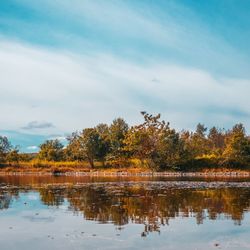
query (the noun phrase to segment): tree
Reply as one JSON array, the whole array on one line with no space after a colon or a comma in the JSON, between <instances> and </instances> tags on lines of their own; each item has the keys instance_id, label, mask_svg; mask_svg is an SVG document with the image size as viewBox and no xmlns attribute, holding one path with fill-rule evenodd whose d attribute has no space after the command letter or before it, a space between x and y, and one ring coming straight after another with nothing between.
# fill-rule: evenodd
<instances>
[{"instance_id":1,"label":"tree","mask_svg":"<svg viewBox=\"0 0 250 250\"><path fill-rule=\"evenodd\" d=\"M190 143L189 145L194 157L201 157L209 152L209 143L207 139L206 134L207 129L204 125L199 123L196 128L196 130L195 132L191 134Z\"/></svg>"},{"instance_id":2,"label":"tree","mask_svg":"<svg viewBox=\"0 0 250 250\"><path fill-rule=\"evenodd\" d=\"M81 161L84 160L88 160L89 163L92 168L94 167L94 162L95 160L99 160L103 162L104 165L106 155L109 151L108 140L105 133L108 131L104 128L107 126L100 125L94 128L88 128L84 129L81 133L73 133L71 137L68 138L69 142L67 149L69 153L72 153L72 156L76 159Z\"/></svg>"},{"instance_id":3,"label":"tree","mask_svg":"<svg viewBox=\"0 0 250 250\"><path fill-rule=\"evenodd\" d=\"M12 145L11 144L6 136L0 136L0 163L4 163L6 160L6 158L8 154L11 150L12 149Z\"/></svg>"},{"instance_id":4,"label":"tree","mask_svg":"<svg viewBox=\"0 0 250 250\"><path fill-rule=\"evenodd\" d=\"M18 147L14 147L16 148L11 149L10 153L9 151L6 157L6 161L10 163L18 163L20 158L19 154L19 150Z\"/></svg>"},{"instance_id":5,"label":"tree","mask_svg":"<svg viewBox=\"0 0 250 250\"><path fill-rule=\"evenodd\" d=\"M125 138L125 149L129 151L133 157L139 158L143 163L147 163L151 168L156 169L172 169L179 168L186 159L184 156L187 152L184 146L184 142L179 135L175 130L170 128L168 123L164 121L160 121L160 113L156 116L150 115L145 112L141 112L144 117L144 123L136 126L131 127L127 134Z\"/></svg>"},{"instance_id":6,"label":"tree","mask_svg":"<svg viewBox=\"0 0 250 250\"><path fill-rule=\"evenodd\" d=\"M120 118L118 118L114 120L113 121L109 128L110 132L110 148L111 146L110 152L111 158L119 158L123 156L124 156L124 149L125 143L124 145L124 140L129 128L128 124L126 123L124 119Z\"/></svg>"},{"instance_id":7,"label":"tree","mask_svg":"<svg viewBox=\"0 0 250 250\"><path fill-rule=\"evenodd\" d=\"M223 153L223 151L225 148L225 133L224 131L219 129L215 127L212 127L209 131L208 137L209 143L210 152L213 153L214 153L219 156Z\"/></svg>"},{"instance_id":8,"label":"tree","mask_svg":"<svg viewBox=\"0 0 250 250\"><path fill-rule=\"evenodd\" d=\"M184 140L181 138L179 133L178 133L173 129L167 129L169 130L165 130L160 136L160 139L157 146L157 152L158 157L154 160L158 166L162 169L178 170L182 170L183 169L190 158L189 152L185 146Z\"/></svg>"},{"instance_id":9,"label":"tree","mask_svg":"<svg viewBox=\"0 0 250 250\"><path fill-rule=\"evenodd\" d=\"M230 167L233 166L243 167L250 166L250 141L247 137L246 135L244 126L241 124L236 124L231 131L228 132L226 139L226 147L224 152L223 153L223 160L222 164Z\"/></svg>"},{"instance_id":10,"label":"tree","mask_svg":"<svg viewBox=\"0 0 250 250\"><path fill-rule=\"evenodd\" d=\"M149 115L149 114L145 112L141 112L144 118L144 123L143 123L139 125L132 126L126 135L124 142L125 144L125 150L127 150L134 157L138 158L142 161L152 158L152 156L155 152L157 143L159 139L159 136L163 129L168 129L169 124L165 124L165 121L159 122L160 114L156 116Z\"/></svg>"},{"instance_id":11,"label":"tree","mask_svg":"<svg viewBox=\"0 0 250 250\"><path fill-rule=\"evenodd\" d=\"M106 157L110 152L111 148L110 133L109 126L106 124L101 123L96 126L95 129L97 132L99 136L98 141L98 146L96 150L96 158L101 161L103 166L105 166L105 163Z\"/></svg>"},{"instance_id":12,"label":"tree","mask_svg":"<svg viewBox=\"0 0 250 250\"><path fill-rule=\"evenodd\" d=\"M71 134L72 135L67 137L68 143L67 147L66 148L66 156L67 160L76 161L81 161L86 160L86 156L82 149L81 144L81 139L80 141L81 134L77 132L74 132Z\"/></svg>"},{"instance_id":13,"label":"tree","mask_svg":"<svg viewBox=\"0 0 250 250\"><path fill-rule=\"evenodd\" d=\"M55 140L47 140L42 144L40 146L40 150L38 154L38 158L49 161L62 161L63 159L64 152L63 151L63 144L57 139Z\"/></svg>"}]
</instances>

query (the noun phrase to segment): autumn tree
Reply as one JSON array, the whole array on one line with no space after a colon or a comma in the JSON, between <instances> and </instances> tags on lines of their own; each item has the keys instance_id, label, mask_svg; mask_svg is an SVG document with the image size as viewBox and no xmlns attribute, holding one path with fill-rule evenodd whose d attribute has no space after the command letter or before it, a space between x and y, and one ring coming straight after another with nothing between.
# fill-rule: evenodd
<instances>
[{"instance_id":1,"label":"autumn tree","mask_svg":"<svg viewBox=\"0 0 250 250\"><path fill-rule=\"evenodd\" d=\"M195 132L190 135L191 136L189 144L190 150L191 151L192 151L194 157L201 157L209 152L209 143L207 138L206 135L207 127L206 129L205 125L199 123L196 128Z\"/></svg>"},{"instance_id":2,"label":"autumn tree","mask_svg":"<svg viewBox=\"0 0 250 250\"><path fill-rule=\"evenodd\" d=\"M98 140L99 136L95 129L91 128L87 128L80 132L81 133L76 132L71 135L68 139L69 143L67 147L67 152L71 159L79 161L88 160L89 163L91 167L94 167L94 160L96 157L96 150L98 146Z\"/></svg>"},{"instance_id":3,"label":"autumn tree","mask_svg":"<svg viewBox=\"0 0 250 250\"><path fill-rule=\"evenodd\" d=\"M236 124L231 131L228 132L226 139L226 147L223 153L223 160L222 164L227 166L230 167L238 166L239 167L245 167L250 166L250 142L249 138L247 138L244 126L241 124Z\"/></svg>"},{"instance_id":4,"label":"autumn tree","mask_svg":"<svg viewBox=\"0 0 250 250\"><path fill-rule=\"evenodd\" d=\"M42 160L53 161L62 161L63 159L64 152L63 151L63 144L57 139L55 140L47 140L42 144L38 147L40 147L40 150L38 154L38 158Z\"/></svg>"},{"instance_id":5,"label":"autumn tree","mask_svg":"<svg viewBox=\"0 0 250 250\"><path fill-rule=\"evenodd\" d=\"M179 168L181 164L185 159L185 151L184 144L178 133L173 129L170 128L168 123L164 121L160 121L160 113L156 116L150 115L145 112L141 112L144 118L144 123L136 126L131 127L127 134L125 138L125 149L129 151L133 157L139 158L142 162L147 164L150 167L156 169L172 169Z\"/></svg>"},{"instance_id":6,"label":"autumn tree","mask_svg":"<svg viewBox=\"0 0 250 250\"><path fill-rule=\"evenodd\" d=\"M9 163L18 163L20 159L19 152L19 148L17 147L13 148L8 153L6 157L6 161Z\"/></svg>"},{"instance_id":7,"label":"autumn tree","mask_svg":"<svg viewBox=\"0 0 250 250\"><path fill-rule=\"evenodd\" d=\"M69 142L67 149L68 152L71 153L74 158L75 159L80 161L85 160L87 160L92 168L94 167L94 160L98 160L104 163L105 159L105 157L109 151L109 146L108 135L108 131L105 125L98 125L97 127L93 128L87 128L82 131L83 132L77 133L73 133L71 137L68 138Z\"/></svg>"},{"instance_id":8,"label":"autumn tree","mask_svg":"<svg viewBox=\"0 0 250 250\"><path fill-rule=\"evenodd\" d=\"M159 122L160 114L156 116L149 115L149 114L145 112L141 112L144 118L144 123L143 123L139 125L132 126L126 135L126 136L124 141L125 145L124 149L131 153L131 155L143 161L147 159L150 159L155 152L157 143L158 143L160 136L161 133L163 129L168 129L169 125L170 124L165 124L165 121Z\"/></svg>"},{"instance_id":9,"label":"autumn tree","mask_svg":"<svg viewBox=\"0 0 250 250\"><path fill-rule=\"evenodd\" d=\"M209 143L210 153L213 153L219 156L222 154L225 148L225 139L226 135L224 131L224 130L219 129L215 127L212 127L209 131L208 135L208 139Z\"/></svg>"}]
</instances>

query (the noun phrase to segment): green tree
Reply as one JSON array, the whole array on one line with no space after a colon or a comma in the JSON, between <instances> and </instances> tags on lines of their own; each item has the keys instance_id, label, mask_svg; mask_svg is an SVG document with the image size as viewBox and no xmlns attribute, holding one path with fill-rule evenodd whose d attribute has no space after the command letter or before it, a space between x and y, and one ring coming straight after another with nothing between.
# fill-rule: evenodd
<instances>
[{"instance_id":1,"label":"green tree","mask_svg":"<svg viewBox=\"0 0 250 250\"><path fill-rule=\"evenodd\" d=\"M11 152L12 146L7 137L5 136L0 136L0 163L4 163L6 160L6 158L9 152Z\"/></svg>"},{"instance_id":2,"label":"green tree","mask_svg":"<svg viewBox=\"0 0 250 250\"><path fill-rule=\"evenodd\" d=\"M124 149L125 143L124 145L124 140L129 128L128 124L126 123L124 119L120 118L116 118L118 119L113 120L112 124L111 124L109 129L110 131L110 142L111 152L110 154L111 158L119 158L124 156Z\"/></svg>"},{"instance_id":3,"label":"green tree","mask_svg":"<svg viewBox=\"0 0 250 250\"><path fill-rule=\"evenodd\" d=\"M42 144L38 147L40 147L40 150L38 154L38 158L42 160L53 161L62 161L63 159L64 154L63 149L64 146L63 145L58 139L54 140L47 140Z\"/></svg>"},{"instance_id":4,"label":"green tree","mask_svg":"<svg viewBox=\"0 0 250 250\"><path fill-rule=\"evenodd\" d=\"M184 140L181 138L179 133L178 133L173 129L169 129L165 131L160 135L160 139L156 149L157 149L157 153L156 151L157 156L155 160L154 160L158 166L162 169L177 170L181 170L186 167L186 163L189 161L190 157L189 152L185 146Z\"/></svg>"},{"instance_id":5,"label":"green tree","mask_svg":"<svg viewBox=\"0 0 250 250\"><path fill-rule=\"evenodd\" d=\"M109 126L106 124L100 123L102 124L99 124L94 128L97 132L99 136L98 141L98 146L96 150L96 158L100 161L101 161L103 166L105 166L105 161L107 156L110 152L111 150L111 146L110 133Z\"/></svg>"}]
</instances>

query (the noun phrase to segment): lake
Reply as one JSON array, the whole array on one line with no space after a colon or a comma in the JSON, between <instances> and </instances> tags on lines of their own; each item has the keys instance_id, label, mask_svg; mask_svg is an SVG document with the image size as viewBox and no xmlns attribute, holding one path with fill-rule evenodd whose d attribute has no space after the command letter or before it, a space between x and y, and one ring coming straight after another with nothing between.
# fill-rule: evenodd
<instances>
[{"instance_id":1,"label":"lake","mask_svg":"<svg viewBox=\"0 0 250 250\"><path fill-rule=\"evenodd\" d=\"M24 250L76 249L193 249L250 249L250 179L223 179L140 177L117 177L57 176L8 176L0 176L0 250Z\"/></svg>"}]
</instances>

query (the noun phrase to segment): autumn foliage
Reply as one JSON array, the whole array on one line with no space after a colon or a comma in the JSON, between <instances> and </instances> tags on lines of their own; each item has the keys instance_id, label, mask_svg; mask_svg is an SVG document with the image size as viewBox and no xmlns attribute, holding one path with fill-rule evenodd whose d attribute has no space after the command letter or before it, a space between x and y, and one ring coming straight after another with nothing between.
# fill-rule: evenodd
<instances>
[{"instance_id":1,"label":"autumn foliage","mask_svg":"<svg viewBox=\"0 0 250 250\"><path fill-rule=\"evenodd\" d=\"M59 140L48 140L41 144L39 152L32 155L19 153L18 148L12 146L6 137L0 136L0 162L2 166L20 162L46 162L51 166L58 162L69 162L86 166L86 162L91 169L100 166L106 168L116 168L128 166L133 162L137 161L137 165L150 169L160 171L197 171L204 168L240 168L248 169L250 166L250 140L242 124L237 124L230 130L221 129L214 127L208 130L203 124L198 124L195 131L177 131L170 127L169 123L162 120L160 114L155 116L151 115L146 112L140 112L145 120L139 125L130 126L121 118L115 119L110 125L106 124L100 124L92 128L86 128L81 131L74 132L68 139L67 145L63 145Z\"/></svg>"}]
</instances>

